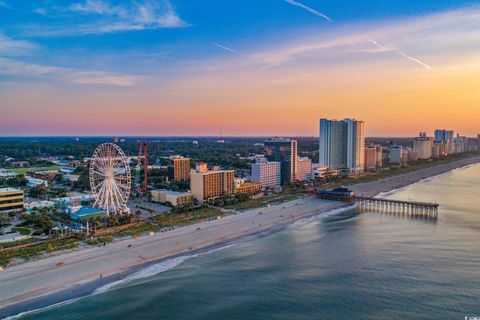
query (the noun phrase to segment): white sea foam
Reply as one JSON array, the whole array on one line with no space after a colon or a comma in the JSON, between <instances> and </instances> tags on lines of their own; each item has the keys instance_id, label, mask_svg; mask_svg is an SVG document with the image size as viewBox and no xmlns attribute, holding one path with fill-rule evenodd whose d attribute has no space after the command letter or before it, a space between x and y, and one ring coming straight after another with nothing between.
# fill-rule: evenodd
<instances>
[{"instance_id":1,"label":"white sea foam","mask_svg":"<svg viewBox=\"0 0 480 320\"><path fill-rule=\"evenodd\" d=\"M92 293L97 294L103 293L117 286L133 282L134 281L151 277L161 273L172 269L181 264L186 260L206 254L225 249L234 246L234 244L229 245L217 248L204 252L197 253L188 255L180 256L173 258L151 265L132 274L128 276L121 280L115 281L98 288Z\"/></svg>"},{"instance_id":2,"label":"white sea foam","mask_svg":"<svg viewBox=\"0 0 480 320\"><path fill-rule=\"evenodd\" d=\"M7 317L2 319L3 320L14 320L21 319L25 316L31 314L45 311L73 303L83 298L81 297L77 297L79 298L75 298L57 303L54 304L49 306L28 311L22 312L16 315Z\"/></svg>"},{"instance_id":3,"label":"white sea foam","mask_svg":"<svg viewBox=\"0 0 480 320\"><path fill-rule=\"evenodd\" d=\"M340 213L350 210L354 209L359 205L355 204L350 206L345 206L338 208L333 209L325 212L322 212L316 215L307 218L299 219L289 226L289 228L297 228L300 226L302 226L314 221L327 217L337 215Z\"/></svg>"},{"instance_id":4,"label":"white sea foam","mask_svg":"<svg viewBox=\"0 0 480 320\"><path fill-rule=\"evenodd\" d=\"M89 296L103 293L115 287L138 280L148 278L172 269L189 259L235 246L235 243L207 251L173 258L151 265L132 274L121 280L115 281L98 288ZM15 320L20 319L27 315L38 313L73 303L88 296L84 296L64 301L45 307L23 312L16 315L7 317L1 320Z\"/></svg>"}]
</instances>

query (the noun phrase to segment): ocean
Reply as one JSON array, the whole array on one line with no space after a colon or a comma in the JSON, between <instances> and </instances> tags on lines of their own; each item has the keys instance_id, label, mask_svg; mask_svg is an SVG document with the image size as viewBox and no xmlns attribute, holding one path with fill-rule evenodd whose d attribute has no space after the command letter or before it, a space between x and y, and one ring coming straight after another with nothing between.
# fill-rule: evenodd
<instances>
[{"instance_id":1,"label":"ocean","mask_svg":"<svg viewBox=\"0 0 480 320\"><path fill-rule=\"evenodd\" d=\"M90 295L33 312L28 312L16 318L30 319L282 319L462 319L480 315L480 165L473 165L429 179L390 193L386 197L398 199L438 202L440 206L438 220L415 219L391 214L367 212L359 214L354 210L322 215L296 223L278 232L257 236L203 253L171 259L149 266L119 282L107 284Z\"/></svg>"}]
</instances>

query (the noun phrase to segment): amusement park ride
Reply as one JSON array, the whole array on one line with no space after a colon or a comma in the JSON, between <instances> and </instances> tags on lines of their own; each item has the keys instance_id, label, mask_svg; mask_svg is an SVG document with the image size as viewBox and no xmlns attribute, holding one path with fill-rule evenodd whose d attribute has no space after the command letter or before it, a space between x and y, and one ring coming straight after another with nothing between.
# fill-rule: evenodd
<instances>
[{"instance_id":1,"label":"amusement park ride","mask_svg":"<svg viewBox=\"0 0 480 320\"><path fill-rule=\"evenodd\" d=\"M136 173L134 183L135 188L138 194L146 194L148 191L148 144L143 140L139 140L139 151L137 160ZM143 158L143 166L144 174L143 187L140 183L140 178L142 162Z\"/></svg>"},{"instance_id":2,"label":"amusement park ride","mask_svg":"<svg viewBox=\"0 0 480 320\"><path fill-rule=\"evenodd\" d=\"M110 214L115 214L128 212L127 203L132 191L132 185L131 170L129 165L129 161L122 149L118 145L111 143L103 143L97 147L93 154L90 164L89 175L91 189L95 199L94 207L98 207L103 209ZM134 181L134 190L139 194L146 194L148 191L148 147L145 141L141 139L139 150ZM140 184L141 169L143 164L144 180Z\"/></svg>"}]
</instances>

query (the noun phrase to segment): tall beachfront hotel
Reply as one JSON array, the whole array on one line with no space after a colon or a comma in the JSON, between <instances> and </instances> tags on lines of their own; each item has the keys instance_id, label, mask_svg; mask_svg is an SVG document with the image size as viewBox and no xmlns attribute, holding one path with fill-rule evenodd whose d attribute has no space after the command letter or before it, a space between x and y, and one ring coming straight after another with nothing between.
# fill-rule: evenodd
<instances>
[{"instance_id":1,"label":"tall beachfront hotel","mask_svg":"<svg viewBox=\"0 0 480 320\"><path fill-rule=\"evenodd\" d=\"M320 119L319 154L319 164L328 168L344 170L350 173L357 173L363 171L365 158L364 152L365 140L365 122L347 118L343 120L336 120Z\"/></svg>"},{"instance_id":2,"label":"tall beachfront hotel","mask_svg":"<svg viewBox=\"0 0 480 320\"><path fill-rule=\"evenodd\" d=\"M297 152L297 141L293 139L288 139L276 137L268 139L264 142L265 152L265 156L268 161L280 162L281 168L281 184L284 185L293 182L297 180L297 163L298 159Z\"/></svg>"}]
</instances>

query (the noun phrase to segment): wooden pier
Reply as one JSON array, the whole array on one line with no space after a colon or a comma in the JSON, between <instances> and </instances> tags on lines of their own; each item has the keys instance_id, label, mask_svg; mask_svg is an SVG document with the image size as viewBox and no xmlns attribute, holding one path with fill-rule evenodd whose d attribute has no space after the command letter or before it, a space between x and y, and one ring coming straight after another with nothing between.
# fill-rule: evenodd
<instances>
[{"instance_id":1,"label":"wooden pier","mask_svg":"<svg viewBox=\"0 0 480 320\"><path fill-rule=\"evenodd\" d=\"M399 214L414 217L429 218L437 219L439 204L435 203L408 201L387 199L368 197L355 196L354 200L358 205L359 210L364 211L391 213Z\"/></svg>"},{"instance_id":2,"label":"wooden pier","mask_svg":"<svg viewBox=\"0 0 480 320\"><path fill-rule=\"evenodd\" d=\"M437 219L439 204L434 203L387 199L381 198L357 196L350 190L346 188L337 188L332 190L323 190L317 193L317 196L323 199L336 201L340 201L348 203L355 203L358 205L358 209L362 212L368 211L390 213L413 217L432 219Z\"/></svg>"}]
</instances>

